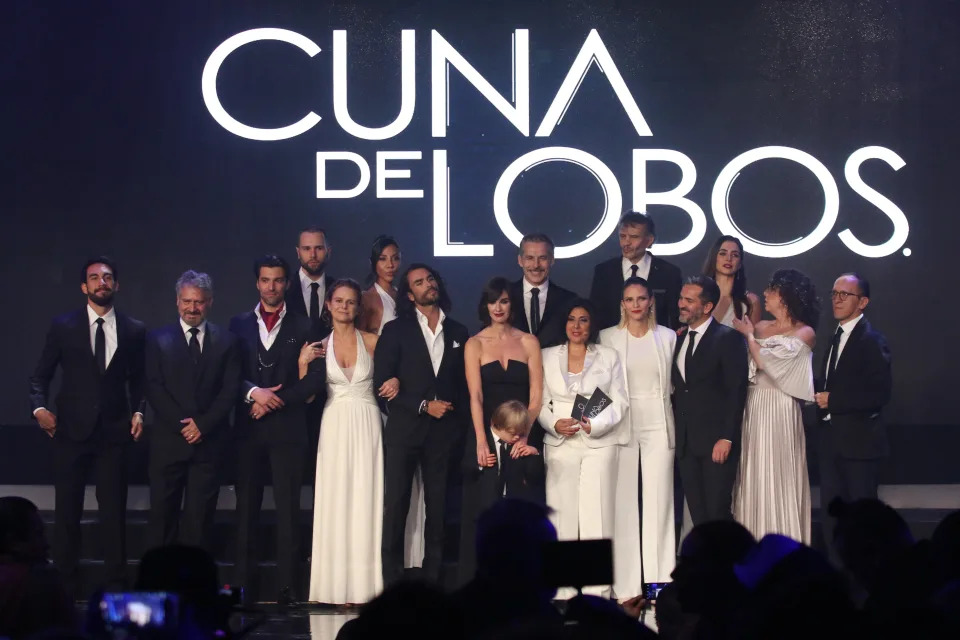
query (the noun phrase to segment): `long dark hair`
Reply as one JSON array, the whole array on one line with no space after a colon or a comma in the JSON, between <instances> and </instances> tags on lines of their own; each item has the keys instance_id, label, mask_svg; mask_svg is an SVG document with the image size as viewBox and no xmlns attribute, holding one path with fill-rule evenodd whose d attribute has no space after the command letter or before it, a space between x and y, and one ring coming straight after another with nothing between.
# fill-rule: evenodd
<instances>
[{"instance_id":1,"label":"long dark hair","mask_svg":"<svg viewBox=\"0 0 960 640\"><path fill-rule=\"evenodd\" d=\"M719 250L725 242L735 242L740 252L740 265L734 277L731 295L733 302L735 317L742 320L744 307L748 316L751 311L751 302L747 295L747 286L745 268L745 254L741 240L733 236L721 235L714 243L708 251L702 270L703 274L716 280L716 263Z\"/></svg>"},{"instance_id":2,"label":"long dark hair","mask_svg":"<svg viewBox=\"0 0 960 640\"><path fill-rule=\"evenodd\" d=\"M795 322L801 322L816 330L820 315L820 304L815 287L811 279L800 271L793 269L782 269L774 272L766 289L777 291L787 309L789 317Z\"/></svg>"},{"instance_id":3,"label":"long dark hair","mask_svg":"<svg viewBox=\"0 0 960 640\"><path fill-rule=\"evenodd\" d=\"M374 241L371 247L370 264L370 272L367 285L372 286L377 280L376 266L383 251L390 246L396 246L398 253L401 251L398 243L393 237L386 235L380 235Z\"/></svg>"},{"instance_id":4,"label":"long dark hair","mask_svg":"<svg viewBox=\"0 0 960 640\"><path fill-rule=\"evenodd\" d=\"M502 294L507 294L509 297L509 281L505 278L497 276L491 279L486 283L482 291L478 305L478 316L484 327L490 326L492 320L489 312L488 305L493 303L500 299ZM512 324L516 314L513 305L513 300L511 299L510 315L507 322Z\"/></svg>"},{"instance_id":5,"label":"long dark hair","mask_svg":"<svg viewBox=\"0 0 960 640\"><path fill-rule=\"evenodd\" d=\"M427 270L435 279L438 291L438 306L444 313L448 313L452 305L443 280L439 273L431 267L423 263L412 263L401 275L400 282L398 286L397 305L397 316L415 316L415 303L408 298L411 291L408 276L413 270L423 269Z\"/></svg>"},{"instance_id":6,"label":"long dark hair","mask_svg":"<svg viewBox=\"0 0 960 640\"><path fill-rule=\"evenodd\" d=\"M358 326L360 318L362 314L362 293L360 285L355 280L348 278L336 280L331 286L327 288L324 299L325 303L321 312L320 318L324 325L328 327L332 327L332 318L326 304L330 302L334 293L337 289L346 287L352 289L355 293L357 297L357 314L354 320L354 327Z\"/></svg>"},{"instance_id":7,"label":"long dark hair","mask_svg":"<svg viewBox=\"0 0 960 640\"><path fill-rule=\"evenodd\" d=\"M590 332L587 341L587 345L593 344L598 341L600 329L594 304L589 300L584 298L575 298L566 306L564 314L564 323L575 308L584 308L590 317ZM565 342L569 341L565 339Z\"/></svg>"}]
</instances>

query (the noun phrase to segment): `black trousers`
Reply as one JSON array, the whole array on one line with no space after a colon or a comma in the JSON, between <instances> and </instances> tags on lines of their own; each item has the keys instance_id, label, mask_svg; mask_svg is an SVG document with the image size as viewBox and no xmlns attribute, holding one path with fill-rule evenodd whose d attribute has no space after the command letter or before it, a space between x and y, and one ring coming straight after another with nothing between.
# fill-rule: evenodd
<instances>
[{"instance_id":1,"label":"black trousers","mask_svg":"<svg viewBox=\"0 0 960 640\"><path fill-rule=\"evenodd\" d=\"M217 462L212 449L197 451L191 458L179 459L171 456L157 443L151 443L149 477L150 475L151 531L156 546L172 544L178 542L201 547L213 553L213 523L219 492L219 484L217 478ZM216 444L211 442L193 445L197 447L207 447Z\"/></svg>"},{"instance_id":2,"label":"black trousers","mask_svg":"<svg viewBox=\"0 0 960 640\"><path fill-rule=\"evenodd\" d=\"M677 462L683 488L694 525L716 520L732 520L732 492L739 462L740 451L738 446L734 446L726 462L722 464L714 463L711 455L699 456L688 452L677 458Z\"/></svg>"},{"instance_id":3,"label":"black trousers","mask_svg":"<svg viewBox=\"0 0 960 640\"><path fill-rule=\"evenodd\" d=\"M78 598L85 598L91 594L80 593L79 567L81 535L80 530L86 485L92 469L94 473L98 511L99 536L102 544L104 568L100 581L105 588L123 590L126 585L126 572L125 521L127 494L125 443L104 442L97 438L80 444L59 436L54 439L55 491L55 518L53 556L70 593Z\"/></svg>"},{"instance_id":4,"label":"black trousers","mask_svg":"<svg viewBox=\"0 0 960 640\"><path fill-rule=\"evenodd\" d=\"M237 538L235 582L240 586L251 587L258 561L256 552L265 479L265 466L269 463L272 477L276 511L276 557L279 588L290 587L295 598L299 583L300 541L300 492L303 476L304 444L278 443L263 443L251 437L238 441L239 452L236 485L238 528Z\"/></svg>"},{"instance_id":5,"label":"black trousers","mask_svg":"<svg viewBox=\"0 0 960 640\"><path fill-rule=\"evenodd\" d=\"M843 457L836 449L832 438L821 436L818 441L818 450L820 481L820 506L824 540L831 560L839 565L839 561L833 541L836 519L828 515L828 508L831 501L838 497L845 501L851 501L878 497L880 459L856 459Z\"/></svg>"},{"instance_id":6,"label":"black trousers","mask_svg":"<svg viewBox=\"0 0 960 640\"><path fill-rule=\"evenodd\" d=\"M439 583L443 557L444 537L444 517L446 505L448 484L448 473L455 444L429 440L422 445L408 445L404 443L384 444L384 515L382 537L382 564L385 585L393 584L402 578L404 565L405 524L410 503L412 482L418 463L421 467L426 514L423 574L427 580Z\"/></svg>"}]
</instances>

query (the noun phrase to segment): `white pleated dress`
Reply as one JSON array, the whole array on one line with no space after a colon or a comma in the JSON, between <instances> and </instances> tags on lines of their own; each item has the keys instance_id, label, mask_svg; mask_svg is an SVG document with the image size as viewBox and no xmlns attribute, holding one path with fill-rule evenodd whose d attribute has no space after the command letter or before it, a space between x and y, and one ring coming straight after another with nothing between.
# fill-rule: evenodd
<instances>
[{"instance_id":1,"label":"white pleated dress","mask_svg":"<svg viewBox=\"0 0 960 640\"><path fill-rule=\"evenodd\" d=\"M809 545L811 538L811 501L801 409L801 403L813 401L812 351L802 340L794 336L777 335L757 340L760 345L760 371L754 359L750 360L750 379L742 429L742 450L733 496L733 516L758 539L769 533L782 534Z\"/></svg>"},{"instance_id":2,"label":"white pleated dress","mask_svg":"<svg viewBox=\"0 0 960 640\"><path fill-rule=\"evenodd\" d=\"M373 390L373 363L357 331L357 362L350 375L338 366L332 338L328 343L326 361L328 397L323 412L317 460L313 537L309 600L328 604L366 603L382 591L381 545L384 485L381 416Z\"/></svg>"}]
</instances>

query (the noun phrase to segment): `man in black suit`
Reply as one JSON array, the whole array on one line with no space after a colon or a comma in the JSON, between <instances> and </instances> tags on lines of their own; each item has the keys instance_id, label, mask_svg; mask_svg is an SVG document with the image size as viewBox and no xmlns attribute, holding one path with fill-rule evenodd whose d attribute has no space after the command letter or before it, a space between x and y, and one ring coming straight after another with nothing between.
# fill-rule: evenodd
<instances>
[{"instance_id":1,"label":"man in black suit","mask_svg":"<svg viewBox=\"0 0 960 640\"><path fill-rule=\"evenodd\" d=\"M601 329L619 324L623 282L629 277L640 277L646 279L654 295L657 323L675 329L679 328L678 301L682 279L679 268L668 262L651 254L648 250L655 240L655 228L653 220L644 214L630 211L622 215L619 226L619 240L622 256L600 263L595 268L589 297L597 309L598 322Z\"/></svg>"},{"instance_id":2,"label":"man in black suit","mask_svg":"<svg viewBox=\"0 0 960 640\"><path fill-rule=\"evenodd\" d=\"M57 317L52 322L41 357L30 380L30 396L34 416L43 430L54 439L55 505L54 557L72 594L78 595L78 567L80 544L80 529L85 487L91 466L95 467L96 490L100 530L105 562L104 582L111 588L123 588L126 580L125 527L127 492L125 452L128 444L142 434L144 402L144 353L145 327L142 323L115 310L114 297L119 288L116 265L108 257L97 257L87 261L82 269L81 290L88 299L84 309ZM62 373L61 388L55 402L56 412L50 409L49 386L59 364Z\"/></svg>"},{"instance_id":3,"label":"man in black suit","mask_svg":"<svg viewBox=\"0 0 960 640\"><path fill-rule=\"evenodd\" d=\"M746 396L748 369L747 348L742 335L714 320L711 315L721 295L717 283L707 276L696 276L687 279L681 290L678 306L680 319L686 326L677 342L672 371L674 390L673 403L676 427L676 457L683 487L694 525L709 521L732 519L732 491L740 455L741 428Z\"/></svg>"},{"instance_id":4,"label":"man in black suit","mask_svg":"<svg viewBox=\"0 0 960 640\"><path fill-rule=\"evenodd\" d=\"M833 315L838 324L829 348L820 366L815 398L818 406L818 440L821 488L821 504L825 539L833 557L833 531L836 519L827 514L827 507L834 498L839 497L848 502L866 498L878 498L879 461L889 453L887 435L881 419L881 411L890 399L892 385L890 352L883 335L873 329L863 313L870 301L870 286L868 281L856 273L841 275L835 282L831 294Z\"/></svg>"},{"instance_id":5,"label":"man in black suit","mask_svg":"<svg viewBox=\"0 0 960 640\"><path fill-rule=\"evenodd\" d=\"M234 408L239 387L240 361L236 336L205 319L213 303L213 282L209 275L188 270L178 279L176 286L179 321L148 334L146 345L147 398L155 413L155 422L149 430L150 458L151 527L156 546L170 545L179 541L212 551L212 524L219 492L217 469L225 434L229 429L229 413ZM182 502L184 503L182 532L178 529Z\"/></svg>"},{"instance_id":6,"label":"man in black suit","mask_svg":"<svg viewBox=\"0 0 960 640\"><path fill-rule=\"evenodd\" d=\"M562 315L570 301L577 297L575 293L557 285L549 279L551 269L554 263L554 243L546 234L536 233L524 236L519 245L518 263L523 273L523 278L511 284L509 292L513 316L513 326L521 330L536 335L542 348L559 345L566 340L565 329L566 318Z\"/></svg>"},{"instance_id":7,"label":"man in black suit","mask_svg":"<svg viewBox=\"0 0 960 640\"><path fill-rule=\"evenodd\" d=\"M283 297L289 284L289 266L283 258L269 254L256 261L255 270L259 301L254 310L236 316L231 320L230 330L239 337L241 364L240 402L235 416L239 451L236 488L238 519L237 552L235 583L249 586L252 576L251 565L256 566L256 536L264 488L263 467L268 459L271 468L277 519L277 559L279 602L287 604L296 601L297 567L299 557L300 493L304 461L303 450L308 444L307 403L326 384L322 359L313 360L302 378L298 367L301 347L310 342L313 335L309 318L287 312Z\"/></svg>"},{"instance_id":8,"label":"man in black suit","mask_svg":"<svg viewBox=\"0 0 960 640\"><path fill-rule=\"evenodd\" d=\"M465 584L473 579L476 569L476 525L481 514L501 499L520 499L546 505L545 490L545 469L542 457L536 448L523 444L520 440L528 435L530 428L527 408L521 401L511 400L500 405L494 412L486 432L489 454L484 467L477 466L476 433L468 433L462 464L464 482L459 567L460 582ZM512 449L521 447L521 457L512 458Z\"/></svg>"},{"instance_id":9,"label":"man in black suit","mask_svg":"<svg viewBox=\"0 0 960 640\"><path fill-rule=\"evenodd\" d=\"M374 387L379 389L387 380L396 377L399 381L399 393L389 402L390 418L384 432L384 474L385 480L382 561L385 585L390 585L402 578L405 524L409 507L413 475L418 464L422 471L426 512L424 570L427 579L439 582L444 542L444 520L448 472L458 446L462 446L469 421L469 404L464 368L463 348L469 336L465 326L446 316L450 303L440 278L431 267L414 263L401 278L398 293L398 318L384 326L375 353Z\"/></svg>"}]
</instances>

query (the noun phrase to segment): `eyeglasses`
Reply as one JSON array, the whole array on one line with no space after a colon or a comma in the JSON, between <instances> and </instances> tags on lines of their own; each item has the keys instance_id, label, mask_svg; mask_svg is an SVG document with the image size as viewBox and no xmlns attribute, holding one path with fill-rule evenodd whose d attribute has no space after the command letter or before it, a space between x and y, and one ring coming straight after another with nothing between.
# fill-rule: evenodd
<instances>
[{"instance_id":1,"label":"eyeglasses","mask_svg":"<svg viewBox=\"0 0 960 640\"><path fill-rule=\"evenodd\" d=\"M831 299L838 299L842 302L845 302L850 296L862 297L861 294L851 292L832 290L831 293Z\"/></svg>"}]
</instances>

